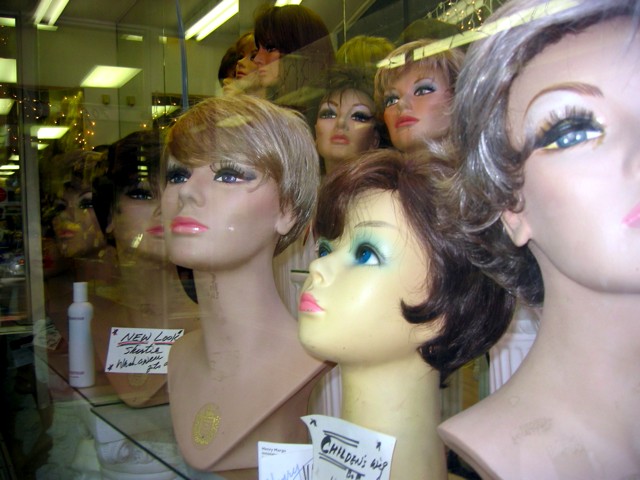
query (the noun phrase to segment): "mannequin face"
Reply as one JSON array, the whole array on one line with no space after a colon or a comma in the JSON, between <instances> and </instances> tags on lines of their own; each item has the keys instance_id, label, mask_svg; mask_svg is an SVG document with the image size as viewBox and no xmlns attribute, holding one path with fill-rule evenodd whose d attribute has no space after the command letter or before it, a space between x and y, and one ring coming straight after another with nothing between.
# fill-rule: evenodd
<instances>
[{"instance_id":1,"label":"mannequin face","mask_svg":"<svg viewBox=\"0 0 640 480\"><path fill-rule=\"evenodd\" d=\"M82 257L97 251L106 246L106 241L93 210L92 193L89 187L79 190L69 187L64 190L63 196L59 201L60 212L52 221L54 232L62 255L66 257Z\"/></svg>"},{"instance_id":2,"label":"mannequin face","mask_svg":"<svg viewBox=\"0 0 640 480\"><path fill-rule=\"evenodd\" d=\"M352 157L371 148L376 148L379 142L379 136L375 129L374 117L375 105L372 99L364 93L357 90L348 90L334 93L321 103L315 127L317 148L320 155L325 161L328 173L336 163L343 162Z\"/></svg>"},{"instance_id":3,"label":"mannequin face","mask_svg":"<svg viewBox=\"0 0 640 480\"><path fill-rule=\"evenodd\" d=\"M558 43L548 47L531 61L513 84L509 100L509 117L513 144L519 148L527 138L536 138L536 149L526 161L524 171L525 183L521 192L525 210L520 213L504 212L503 221L516 245L528 244L541 267L546 288L567 280L590 290L622 293L640 290L640 135L640 43L637 34L629 44L632 30L628 20L614 20L594 26L577 35L566 36Z\"/></svg>"},{"instance_id":4,"label":"mannequin face","mask_svg":"<svg viewBox=\"0 0 640 480\"><path fill-rule=\"evenodd\" d=\"M450 111L452 96L445 77L440 71L426 70L414 64L384 92L384 121L387 126L392 144L398 149L405 152L423 148L426 139L438 139L446 134L450 125Z\"/></svg>"},{"instance_id":5,"label":"mannequin face","mask_svg":"<svg viewBox=\"0 0 640 480\"><path fill-rule=\"evenodd\" d=\"M219 163L193 168L188 168L171 159L167 176L167 184L162 196L162 212L169 257L173 263L197 270L209 271L227 268L237 268L259 257L271 261L279 237L287 233L291 227L290 216L280 210L278 187L272 179L265 180L263 173L248 165L239 164L225 165Z\"/></svg>"},{"instance_id":6,"label":"mannequin face","mask_svg":"<svg viewBox=\"0 0 640 480\"><path fill-rule=\"evenodd\" d=\"M273 86L277 83L279 76L279 60L282 56L279 50L273 47L260 45L256 53L253 61L257 65L260 84L263 87L268 87Z\"/></svg>"},{"instance_id":7,"label":"mannequin face","mask_svg":"<svg viewBox=\"0 0 640 480\"><path fill-rule=\"evenodd\" d=\"M309 275L304 285L299 308L299 336L306 349L315 356L344 364L370 364L386 363L418 354L415 349L432 335L428 327L409 324L402 316L400 305L402 300L409 304L418 304L426 299L425 279L428 266L425 254L415 237L393 192L373 190L355 199L349 211L343 235L333 241L319 240L319 258L311 262Z\"/></svg>"},{"instance_id":8,"label":"mannequin face","mask_svg":"<svg viewBox=\"0 0 640 480\"><path fill-rule=\"evenodd\" d=\"M118 254L118 258L121 263L133 262L137 259L142 258L161 260L165 257L164 232L160 210L160 200L157 188L152 188L149 182L145 180L128 188L119 196L115 210L112 215L112 231L115 241Z\"/></svg>"},{"instance_id":9,"label":"mannequin face","mask_svg":"<svg viewBox=\"0 0 640 480\"><path fill-rule=\"evenodd\" d=\"M255 71L258 67L254 61L254 57L257 52L254 41L253 35L246 37L244 42L242 43L240 51L242 58L237 62L235 71L237 80Z\"/></svg>"}]
</instances>

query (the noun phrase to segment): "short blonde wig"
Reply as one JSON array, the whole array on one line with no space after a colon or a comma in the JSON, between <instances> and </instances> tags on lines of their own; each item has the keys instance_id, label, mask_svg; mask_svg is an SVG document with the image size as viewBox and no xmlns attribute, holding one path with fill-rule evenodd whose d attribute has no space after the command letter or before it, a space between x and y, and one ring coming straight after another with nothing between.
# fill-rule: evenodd
<instances>
[{"instance_id":1,"label":"short blonde wig","mask_svg":"<svg viewBox=\"0 0 640 480\"><path fill-rule=\"evenodd\" d=\"M279 254L298 237L308 224L315 206L319 179L319 160L312 135L303 117L292 110L277 106L265 100L245 95L208 98L197 104L179 118L169 132L166 145L165 164L169 155L188 167L196 167L224 161L241 163L255 168L278 185L281 210L291 209L296 221L291 230L280 238L276 247L275 255Z\"/></svg>"}]
</instances>

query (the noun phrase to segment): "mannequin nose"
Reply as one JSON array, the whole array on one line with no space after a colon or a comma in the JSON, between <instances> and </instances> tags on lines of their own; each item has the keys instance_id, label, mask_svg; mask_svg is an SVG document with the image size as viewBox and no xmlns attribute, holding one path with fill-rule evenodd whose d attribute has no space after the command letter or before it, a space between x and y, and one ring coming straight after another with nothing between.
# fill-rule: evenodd
<instances>
[{"instance_id":1,"label":"mannequin nose","mask_svg":"<svg viewBox=\"0 0 640 480\"><path fill-rule=\"evenodd\" d=\"M266 52L264 48L260 47L257 51L253 60L253 64L254 63L259 66L262 66L266 64L265 55L266 57Z\"/></svg>"},{"instance_id":2,"label":"mannequin nose","mask_svg":"<svg viewBox=\"0 0 640 480\"><path fill-rule=\"evenodd\" d=\"M348 126L347 117L343 115L337 117L336 126L337 129L348 130Z\"/></svg>"},{"instance_id":3,"label":"mannequin nose","mask_svg":"<svg viewBox=\"0 0 640 480\"><path fill-rule=\"evenodd\" d=\"M178 184L178 201L182 203L182 204L193 203L199 206L203 205L203 197L202 193L205 186L203 184L203 177L210 180L210 176L206 176L206 172L210 172L208 166L204 168L205 172L202 171L202 167L193 169L189 178L185 182Z\"/></svg>"},{"instance_id":4,"label":"mannequin nose","mask_svg":"<svg viewBox=\"0 0 640 480\"><path fill-rule=\"evenodd\" d=\"M402 111L403 110L412 108L411 107L411 101L409 96L407 95L402 95L398 100L398 109Z\"/></svg>"},{"instance_id":5,"label":"mannequin nose","mask_svg":"<svg viewBox=\"0 0 640 480\"><path fill-rule=\"evenodd\" d=\"M323 257L320 257L312 261L309 267L309 275L307 279L307 286L311 286L323 284L327 282L330 278L330 262L327 256Z\"/></svg>"}]
</instances>

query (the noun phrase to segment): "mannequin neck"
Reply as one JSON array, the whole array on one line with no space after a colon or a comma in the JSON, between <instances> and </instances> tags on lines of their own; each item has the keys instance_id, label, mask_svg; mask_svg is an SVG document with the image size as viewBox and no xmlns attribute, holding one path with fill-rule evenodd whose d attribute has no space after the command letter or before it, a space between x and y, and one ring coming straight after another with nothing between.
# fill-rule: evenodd
<instances>
[{"instance_id":1,"label":"mannequin neck","mask_svg":"<svg viewBox=\"0 0 640 480\"><path fill-rule=\"evenodd\" d=\"M392 467L392 479L413 478L427 479L446 478L446 465L443 446L435 430L441 419L441 396L439 388L439 373L424 362L417 352L414 356L391 363L375 365L349 365L341 364L343 401L342 408L342 418L357 425L394 436L397 440Z\"/></svg>"},{"instance_id":2,"label":"mannequin neck","mask_svg":"<svg viewBox=\"0 0 640 480\"><path fill-rule=\"evenodd\" d=\"M290 330L295 323L282 301L277 291L273 273L272 260L270 258L261 265L252 264L250 268L244 267L218 271L194 271L194 275L200 313L201 327L207 355L210 359L218 352L233 349L235 345L242 354L250 354L253 349L261 350L265 348L264 336L280 329Z\"/></svg>"}]
</instances>

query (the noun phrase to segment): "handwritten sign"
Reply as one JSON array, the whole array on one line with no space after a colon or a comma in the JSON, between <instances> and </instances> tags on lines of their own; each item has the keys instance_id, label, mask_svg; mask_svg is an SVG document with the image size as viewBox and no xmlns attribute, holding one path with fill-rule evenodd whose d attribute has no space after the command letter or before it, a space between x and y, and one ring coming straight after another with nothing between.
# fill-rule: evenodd
<instances>
[{"instance_id":1,"label":"handwritten sign","mask_svg":"<svg viewBox=\"0 0 640 480\"><path fill-rule=\"evenodd\" d=\"M350 480L389 480L392 456L396 441L394 437L361 427L341 419L320 415L310 415L302 418L309 430L312 439L313 451L313 479Z\"/></svg>"},{"instance_id":2,"label":"handwritten sign","mask_svg":"<svg viewBox=\"0 0 640 480\"><path fill-rule=\"evenodd\" d=\"M174 342L183 335L184 329L156 329L134 328L124 328L112 327L105 369L105 373L167 374L167 368L169 351Z\"/></svg>"},{"instance_id":3,"label":"handwritten sign","mask_svg":"<svg viewBox=\"0 0 640 480\"><path fill-rule=\"evenodd\" d=\"M258 444L258 462L259 480L312 480L311 473L313 455L312 444L285 444L259 441Z\"/></svg>"}]
</instances>

